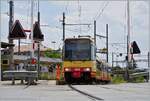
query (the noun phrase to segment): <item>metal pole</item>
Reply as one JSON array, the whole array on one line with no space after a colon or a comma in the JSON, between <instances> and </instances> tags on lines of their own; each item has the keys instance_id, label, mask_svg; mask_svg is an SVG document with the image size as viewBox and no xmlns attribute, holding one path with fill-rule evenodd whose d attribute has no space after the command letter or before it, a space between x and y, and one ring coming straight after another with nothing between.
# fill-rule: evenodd
<instances>
[{"instance_id":1,"label":"metal pole","mask_svg":"<svg viewBox=\"0 0 150 101\"><path fill-rule=\"evenodd\" d=\"M150 52L148 52L148 62L149 74L149 84L150 82ZM149 38L149 40L150 40L150 39Z\"/></svg>"},{"instance_id":2,"label":"metal pole","mask_svg":"<svg viewBox=\"0 0 150 101\"><path fill-rule=\"evenodd\" d=\"M62 22L63 26L63 42L65 39L65 13L63 11L63 24Z\"/></svg>"},{"instance_id":3,"label":"metal pole","mask_svg":"<svg viewBox=\"0 0 150 101\"><path fill-rule=\"evenodd\" d=\"M0 67L0 82L1 80L1 75L2 77L1 72L1 64ZM1 48L1 34L0 36L0 50ZM1 0L0 1L0 15L1 13ZM0 34L1 32L1 21L0 22ZM1 55L0 56L0 65L1 63ZM1 19L1 15L0 18ZM1 54L1 50L0 53Z\"/></svg>"},{"instance_id":4,"label":"metal pole","mask_svg":"<svg viewBox=\"0 0 150 101\"><path fill-rule=\"evenodd\" d=\"M39 0L38 1L38 23L40 26L40 12L39 9L40 11L39 7L40 5L39 4Z\"/></svg>"},{"instance_id":5,"label":"metal pole","mask_svg":"<svg viewBox=\"0 0 150 101\"><path fill-rule=\"evenodd\" d=\"M9 36L10 36L13 23L14 19L14 5L13 1L9 1ZM9 61L9 65L10 69L14 69L13 65L14 63L13 57L14 53L13 46L9 47L10 56ZM13 39L10 39L8 36L9 43L12 44L13 44Z\"/></svg>"},{"instance_id":6,"label":"metal pole","mask_svg":"<svg viewBox=\"0 0 150 101\"><path fill-rule=\"evenodd\" d=\"M65 37L65 13L63 11L63 23L62 21L63 29L63 43L64 45ZM62 47L62 61L63 59L63 54L64 56L63 51L64 49Z\"/></svg>"},{"instance_id":7,"label":"metal pole","mask_svg":"<svg viewBox=\"0 0 150 101\"><path fill-rule=\"evenodd\" d=\"M130 7L129 0L127 2L127 16L128 14L127 19L127 34L128 32L127 39L127 52L128 60L128 64L129 66L130 58Z\"/></svg>"},{"instance_id":8,"label":"metal pole","mask_svg":"<svg viewBox=\"0 0 150 101\"><path fill-rule=\"evenodd\" d=\"M147 56L148 60L148 67L150 67L150 62L149 64L150 61L150 56L149 58L150 54L150 53L149 51Z\"/></svg>"},{"instance_id":9,"label":"metal pole","mask_svg":"<svg viewBox=\"0 0 150 101\"><path fill-rule=\"evenodd\" d=\"M33 59L34 55L34 48L33 50L34 46L33 33L33 5L34 7L33 2L35 1L31 0L31 39L32 43L31 54L31 59Z\"/></svg>"},{"instance_id":10,"label":"metal pole","mask_svg":"<svg viewBox=\"0 0 150 101\"><path fill-rule=\"evenodd\" d=\"M94 43L96 47L96 21L94 19Z\"/></svg>"},{"instance_id":11,"label":"metal pole","mask_svg":"<svg viewBox=\"0 0 150 101\"><path fill-rule=\"evenodd\" d=\"M37 58L38 62L37 68L38 76L38 80L39 78L40 74L39 76L40 72L40 40L38 43L38 60ZM40 17L39 4L39 0L38 1L38 23L40 27Z\"/></svg>"},{"instance_id":12,"label":"metal pole","mask_svg":"<svg viewBox=\"0 0 150 101\"><path fill-rule=\"evenodd\" d=\"M114 61L114 53L112 51L112 69L114 65L114 63L113 65Z\"/></svg>"},{"instance_id":13,"label":"metal pole","mask_svg":"<svg viewBox=\"0 0 150 101\"><path fill-rule=\"evenodd\" d=\"M20 55L20 39L18 39L18 55Z\"/></svg>"},{"instance_id":14,"label":"metal pole","mask_svg":"<svg viewBox=\"0 0 150 101\"><path fill-rule=\"evenodd\" d=\"M109 53L108 55L108 24L106 24L106 46L107 52L106 56L107 60L107 64L109 62L108 57Z\"/></svg>"},{"instance_id":15,"label":"metal pole","mask_svg":"<svg viewBox=\"0 0 150 101\"><path fill-rule=\"evenodd\" d=\"M127 62L126 71L125 78L128 82L129 80L129 74L128 70L130 65L130 9L129 0L127 0Z\"/></svg>"},{"instance_id":16,"label":"metal pole","mask_svg":"<svg viewBox=\"0 0 150 101\"><path fill-rule=\"evenodd\" d=\"M150 82L150 0L149 3L149 62L148 60L149 66L149 84Z\"/></svg>"},{"instance_id":17,"label":"metal pole","mask_svg":"<svg viewBox=\"0 0 150 101\"><path fill-rule=\"evenodd\" d=\"M96 20L94 20L94 40L95 48L96 46ZM96 48L95 49L95 59L96 57Z\"/></svg>"}]
</instances>

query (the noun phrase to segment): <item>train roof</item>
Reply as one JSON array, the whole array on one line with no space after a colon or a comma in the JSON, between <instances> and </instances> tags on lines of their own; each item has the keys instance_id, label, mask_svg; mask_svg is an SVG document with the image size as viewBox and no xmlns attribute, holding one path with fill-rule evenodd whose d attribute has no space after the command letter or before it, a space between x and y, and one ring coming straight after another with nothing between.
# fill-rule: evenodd
<instances>
[{"instance_id":1,"label":"train roof","mask_svg":"<svg viewBox=\"0 0 150 101\"><path fill-rule=\"evenodd\" d=\"M89 41L93 42L93 39L91 38L82 37L79 37L75 38L66 38L65 41L68 40L91 40Z\"/></svg>"}]
</instances>

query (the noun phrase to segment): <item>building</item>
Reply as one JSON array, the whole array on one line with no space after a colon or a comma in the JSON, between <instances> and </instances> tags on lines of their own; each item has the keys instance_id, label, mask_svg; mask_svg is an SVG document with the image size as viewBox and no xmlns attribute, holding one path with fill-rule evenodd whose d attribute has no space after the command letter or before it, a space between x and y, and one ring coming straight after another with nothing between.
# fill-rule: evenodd
<instances>
[{"instance_id":1,"label":"building","mask_svg":"<svg viewBox=\"0 0 150 101\"><path fill-rule=\"evenodd\" d=\"M22 65L25 66L29 64L29 60L31 59L30 54L31 45L21 45L20 47L20 51L18 54L18 49L17 45L16 47L14 47L14 57L13 55L14 63L14 69L19 69L17 68L20 64L24 64ZM4 43L1 43L2 48L1 49L1 58L2 56L1 63L1 67L2 67L1 71L3 72L3 71L11 69L9 67L9 58L10 54L9 49L8 47L13 45L14 46L14 44L10 44L6 43L2 42ZM50 48L44 47L46 46L41 45L40 50L40 67L45 67L43 66L50 67L50 65L55 64L61 63L63 61L59 58L52 58L44 57L44 52ZM37 46L35 46L35 58L37 58Z\"/></svg>"}]
</instances>

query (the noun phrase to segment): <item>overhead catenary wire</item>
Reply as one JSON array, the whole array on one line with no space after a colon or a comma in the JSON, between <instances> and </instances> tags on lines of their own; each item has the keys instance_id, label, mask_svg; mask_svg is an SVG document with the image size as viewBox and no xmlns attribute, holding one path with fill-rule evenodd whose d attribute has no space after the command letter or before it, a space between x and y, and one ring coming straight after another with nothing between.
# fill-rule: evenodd
<instances>
[{"instance_id":1,"label":"overhead catenary wire","mask_svg":"<svg viewBox=\"0 0 150 101\"><path fill-rule=\"evenodd\" d=\"M81 23L81 6L79 0L78 1L78 11L79 23ZM80 27L80 35L81 33L81 25L79 25Z\"/></svg>"},{"instance_id":2,"label":"overhead catenary wire","mask_svg":"<svg viewBox=\"0 0 150 101\"><path fill-rule=\"evenodd\" d=\"M31 28L28 26L29 25L29 21L30 11L30 5L27 5L27 29ZM30 4L30 0L27 0L27 4Z\"/></svg>"},{"instance_id":3,"label":"overhead catenary wire","mask_svg":"<svg viewBox=\"0 0 150 101\"><path fill-rule=\"evenodd\" d=\"M67 1L67 4L65 6L65 13L69 13L68 12L69 1Z\"/></svg>"},{"instance_id":4,"label":"overhead catenary wire","mask_svg":"<svg viewBox=\"0 0 150 101\"><path fill-rule=\"evenodd\" d=\"M109 3L109 1L105 1L107 2L103 2L103 6L104 5L102 9L101 7L99 11L96 15L95 17L94 15L92 22L95 20L96 21L101 17L104 11L108 5ZM92 30L92 26L91 29L90 27L88 31Z\"/></svg>"},{"instance_id":5,"label":"overhead catenary wire","mask_svg":"<svg viewBox=\"0 0 150 101\"><path fill-rule=\"evenodd\" d=\"M95 16L94 20L98 20L101 16L108 5L109 3L109 1L107 1L104 5L100 12Z\"/></svg>"},{"instance_id":6,"label":"overhead catenary wire","mask_svg":"<svg viewBox=\"0 0 150 101\"><path fill-rule=\"evenodd\" d=\"M105 2L104 1L104 5L100 12L97 13L95 17L93 17L93 19L98 20L101 16L108 5L109 3L109 1ZM78 0L77 2L78 8L77 6L78 10L78 14L79 20L78 20L80 24L81 22L81 16L82 6L79 1L81 0ZM65 6L65 12L68 12L68 10L69 0ZM88 32L92 30L92 29L93 28L88 26L88 30L85 32ZM81 27L81 24L79 27L80 33L80 35L82 31L83 31ZM93 22L93 21L92 20L92 22Z\"/></svg>"}]
</instances>

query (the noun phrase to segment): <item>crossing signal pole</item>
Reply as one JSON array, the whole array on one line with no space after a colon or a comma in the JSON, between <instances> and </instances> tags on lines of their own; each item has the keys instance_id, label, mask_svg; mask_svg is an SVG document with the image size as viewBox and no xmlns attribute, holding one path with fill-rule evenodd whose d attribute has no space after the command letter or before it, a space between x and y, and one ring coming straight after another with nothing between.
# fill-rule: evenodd
<instances>
[{"instance_id":1,"label":"crossing signal pole","mask_svg":"<svg viewBox=\"0 0 150 101\"><path fill-rule=\"evenodd\" d=\"M38 60L37 68L38 76L39 78L40 68L40 41L38 41L38 55L37 62ZM40 17L39 4L39 0L38 1L38 23L40 27Z\"/></svg>"},{"instance_id":2,"label":"crossing signal pole","mask_svg":"<svg viewBox=\"0 0 150 101\"><path fill-rule=\"evenodd\" d=\"M9 2L9 34L8 39L10 44L13 44L13 39L9 38L9 37L11 33L12 26L14 21L14 2L12 0L10 1ZM10 54L9 61L9 65L10 69L14 69L13 64L14 62L13 57L14 53L13 46L10 46L9 49Z\"/></svg>"},{"instance_id":3,"label":"crossing signal pole","mask_svg":"<svg viewBox=\"0 0 150 101\"><path fill-rule=\"evenodd\" d=\"M31 40L32 44L31 53L31 60L35 59L34 58L34 47L35 49L34 45L33 34L33 8L34 4L32 3L35 1L32 0L31 3Z\"/></svg>"},{"instance_id":4,"label":"crossing signal pole","mask_svg":"<svg viewBox=\"0 0 150 101\"><path fill-rule=\"evenodd\" d=\"M106 58L108 64L108 54L109 56L108 51L108 24L106 24L106 47L107 51L106 56L107 60Z\"/></svg>"},{"instance_id":5,"label":"crossing signal pole","mask_svg":"<svg viewBox=\"0 0 150 101\"><path fill-rule=\"evenodd\" d=\"M63 11L63 23L62 21L63 27L63 42L65 39L65 13Z\"/></svg>"},{"instance_id":6,"label":"crossing signal pole","mask_svg":"<svg viewBox=\"0 0 150 101\"><path fill-rule=\"evenodd\" d=\"M126 80L129 81L129 75L128 71L130 64L130 9L129 0L127 0L127 59L126 57L127 61L126 72Z\"/></svg>"},{"instance_id":7,"label":"crossing signal pole","mask_svg":"<svg viewBox=\"0 0 150 101\"><path fill-rule=\"evenodd\" d=\"M0 80L1 82L1 75L2 77L1 73L2 75L1 71L2 72L1 70L1 66L0 64ZM1 32L1 21L0 23L0 34ZM1 35L0 37L0 43L1 43ZM1 55L0 54L0 59L1 60ZM0 0L0 4L1 6L1 2ZM1 44L0 44L0 48L1 48ZM1 20L1 15L0 18ZM1 61L0 61L0 63L1 64ZM1 14L1 10L0 12ZM0 53L1 54L1 50ZM0 9L1 9L1 8L0 7Z\"/></svg>"},{"instance_id":8,"label":"crossing signal pole","mask_svg":"<svg viewBox=\"0 0 150 101\"><path fill-rule=\"evenodd\" d=\"M96 46L96 19L94 22L94 38L95 48ZM96 48L95 50L95 58L96 56Z\"/></svg>"},{"instance_id":9,"label":"crossing signal pole","mask_svg":"<svg viewBox=\"0 0 150 101\"><path fill-rule=\"evenodd\" d=\"M149 66L148 64L149 72L149 84L150 82L150 0L149 3L149 52L148 56L149 58L148 62Z\"/></svg>"}]
</instances>

